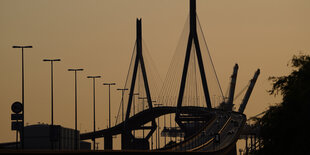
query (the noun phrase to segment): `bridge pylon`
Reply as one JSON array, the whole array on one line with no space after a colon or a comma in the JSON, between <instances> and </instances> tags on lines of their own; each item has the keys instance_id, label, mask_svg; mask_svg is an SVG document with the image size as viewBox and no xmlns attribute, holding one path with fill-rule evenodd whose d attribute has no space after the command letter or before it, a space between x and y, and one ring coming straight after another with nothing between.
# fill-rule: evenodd
<instances>
[{"instance_id":1,"label":"bridge pylon","mask_svg":"<svg viewBox=\"0 0 310 155\"><path fill-rule=\"evenodd\" d=\"M186 122L189 122L188 115L189 114L182 114L181 110L182 106L182 103L185 89L187 74L189 66L189 62L190 58L192 52L196 51L197 61L198 59L198 64L200 72L201 79L206 105L208 108L212 108L211 103L208 87L206 77L203 61L199 42L197 33L196 16L196 0L190 0L190 28L187 45L185 58L182 76L181 82L177 104L176 121L183 131L185 130L185 134L188 129L186 126ZM195 50L190 50L195 47ZM193 121L195 120L190 120Z\"/></svg>"},{"instance_id":2,"label":"bridge pylon","mask_svg":"<svg viewBox=\"0 0 310 155\"><path fill-rule=\"evenodd\" d=\"M132 133L132 129L129 128L127 122L130 116L132 105L134 94L135 86L137 78L138 68L139 66L142 73L143 81L148 106L149 110L153 108L152 104L152 100L149 86L148 81L143 55L142 46L142 19L137 19L136 22L136 52L132 77L127 107L124 124L124 132L122 135L122 149L149 149L148 139L150 138L155 131L157 127L156 123L155 118L151 121L151 126L141 126L142 131L146 129L150 130L148 134L147 134L141 138L136 138Z\"/></svg>"}]
</instances>

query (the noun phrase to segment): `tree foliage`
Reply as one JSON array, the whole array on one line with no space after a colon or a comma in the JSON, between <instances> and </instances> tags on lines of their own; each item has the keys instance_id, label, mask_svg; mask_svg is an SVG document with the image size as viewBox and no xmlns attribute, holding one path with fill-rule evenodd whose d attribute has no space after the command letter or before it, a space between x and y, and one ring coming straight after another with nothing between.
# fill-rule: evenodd
<instances>
[{"instance_id":1,"label":"tree foliage","mask_svg":"<svg viewBox=\"0 0 310 155\"><path fill-rule=\"evenodd\" d=\"M257 122L261 127L261 136L263 140L263 148L258 152L264 154L310 154L310 84L310 55L301 55L292 57L290 64L293 70L288 76L272 77L268 78L273 82L273 88L268 92L272 95L277 95L279 92L283 97L282 103L278 105L269 107L264 116Z\"/></svg>"}]
</instances>

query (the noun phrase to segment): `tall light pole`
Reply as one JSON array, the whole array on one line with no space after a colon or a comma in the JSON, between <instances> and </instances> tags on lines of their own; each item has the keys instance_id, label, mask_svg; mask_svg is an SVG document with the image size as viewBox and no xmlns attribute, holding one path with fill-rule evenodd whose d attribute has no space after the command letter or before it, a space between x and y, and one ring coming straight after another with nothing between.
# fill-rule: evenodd
<instances>
[{"instance_id":1,"label":"tall light pole","mask_svg":"<svg viewBox=\"0 0 310 155\"><path fill-rule=\"evenodd\" d=\"M124 100L123 101L124 97L123 99L124 95L124 92L129 89L125 88L123 89L119 88L116 90L122 91L122 123L124 120L124 105L123 107L124 102L123 104Z\"/></svg>"},{"instance_id":2,"label":"tall light pole","mask_svg":"<svg viewBox=\"0 0 310 155\"><path fill-rule=\"evenodd\" d=\"M44 62L51 62L51 127L50 129L52 134L50 135L54 136L55 135L54 128L53 112L53 62L56 61L62 61L59 59L43 59ZM54 137L50 137L51 144L51 148L53 151L54 147Z\"/></svg>"},{"instance_id":3,"label":"tall light pole","mask_svg":"<svg viewBox=\"0 0 310 155\"><path fill-rule=\"evenodd\" d=\"M144 111L144 100L148 98L146 97L138 97L138 99L142 99L142 111ZM145 138L144 135L144 128L142 129L143 133L142 137ZM144 126L144 125L143 124L143 126Z\"/></svg>"},{"instance_id":4,"label":"tall light pole","mask_svg":"<svg viewBox=\"0 0 310 155\"><path fill-rule=\"evenodd\" d=\"M111 126L111 111L110 98L110 87L111 85L115 85L117 83L103 83L103 85L108 85L109 87L109 124L108 128L112 127Z\"/></svg>"},{"instance_id":5,"label":"tall light pole","mask_svg":"<svg viewBox=\"0 0 310 155\"><path fill-rule=\"evenodd\" d=\"M160 129L159 131L160 127L160 121L159 123L160 120L158 116L158 123L157 121L158 125L157 130L156 134L157 132L156 137L156 148L159 148L160 146L160 134L159 133ZM164 104L154 104L155 108L156 106L159 107L163 105ZM152 101L155 102L157 101Z\"/></svg>"},{"instance_id":6,"label":"tall light pole","mask_svg":"<svg viewBox=\"0 0 310 155\"><path fill-rule=\"evenodd\" d=\"M50 62L51 64L51 125L53 126L54 123L53 118L53 62L58 61L62 61L59 59L43 59L44 62Z\"/></svg>"},{"instance_id":7,"label":"tall light pole","mask_svg":"<svg viewBox=\"0 0 310 155\"><path fill-rule=\"evenodd\" d=\"M22 128L20 133L21 137L21 146L23 150L24 148L24 113L25 109L24 106L25 108L24 103L24 48L34 48L31 46L12 46L12 48L21 48L22 50L22 110L23 108L22 115Z\"/></svg>"},{"instance_id":8,"label":"tall light pole","mask_svg":"<svg viewBox=\"0 0 310 155\"><path fill-rule=\"evenodd\" d=\"M93 130L94 134L96 130L95 126L96 128L95 123L95 79L97 78L101 78L101 76L87 76L87 78L92 78L93 80L93 120L94 124L93 122L94 128L94 132ZM93 149L96 150L95 136L94 138L93 136Z\"/></svg>"},{"instance_id":9,"label":"tall light pole","mask_svg":"<svg viewBox=\"0 0 310 155\"><path fill-rule=\"evenodd\" d=\"M78 148L78 145L77 140L78 142L77 138L78 134L77 133L77 72L79 71L83 71L83 69L68 69L68 71L74 71L75 75L75 150L79 149Z\"/></svg>"},{"instance_id":10,"label":"tall light pole","mask_svg":"<svg viewBox=\"0 0 310 155\"><path fill-rule=\"evenodd\" d=\"M144 100L149 98L145 97L139 97L137 98L142 100L142 112L144 109Z\"/></svg>"},{"instance_id":11,"label":"tall light pole","mask_svg":"<svg viewBox=\"0 0 310 155\"><path fill-rule=\"evenodd\" d=\"M135 96L140 94L138 93L133 93L133 115L135 115ZM135 136L135 129L133 132L133 136Z\"/></svg>"}]
</instances>

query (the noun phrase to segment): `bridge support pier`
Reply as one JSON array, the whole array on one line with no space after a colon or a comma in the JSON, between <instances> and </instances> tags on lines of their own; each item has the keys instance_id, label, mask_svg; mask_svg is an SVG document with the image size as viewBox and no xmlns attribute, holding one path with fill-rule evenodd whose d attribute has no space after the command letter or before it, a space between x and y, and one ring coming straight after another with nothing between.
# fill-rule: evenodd
<instances>
[{"instance_id":1,"label":"bridge support pier","mask_svg":"<svg viewBox=\"0 0 310 155\"><path fill-rule=\"evenodd\" d=\"M113 148L113 140L112 135L108 135L110 136L105 136L104 139L104 150L112 150Z\"/></svg>"},{"instance_id":2,"label":"bridge support pier","mask_svg":"<svg viewBox=\"0 0 310 155\"><path fill-rule=\"evenodd\" d=\"M149 150L149 141L147 139L143 138L136 138L131 135L127 133L123 133L122 135L121 133L121 142L122 150Z\"/></svg>"}]
</instances>

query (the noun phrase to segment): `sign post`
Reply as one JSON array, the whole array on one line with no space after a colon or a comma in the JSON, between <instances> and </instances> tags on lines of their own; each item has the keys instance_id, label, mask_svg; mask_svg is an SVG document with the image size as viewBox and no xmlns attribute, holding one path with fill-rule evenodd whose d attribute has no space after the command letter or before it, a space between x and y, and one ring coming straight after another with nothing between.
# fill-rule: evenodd
<instances>
[{"instance_id":1,"label":"sign post","mask_svg":"<svg viewBox=\"0 0 310 155\"><path fill-rule=\"evenodd\" d=\"M18 133L23 127L23 122L18 120L23 120L23 116L24 115L20 114L23 110L23 105L19 102L14 102L11 107L11 109L14 114L11 114L11 119L12 121L11 126L11 130L16 130L16 149L18 149Z\"/></svg>"}]
</instances>

